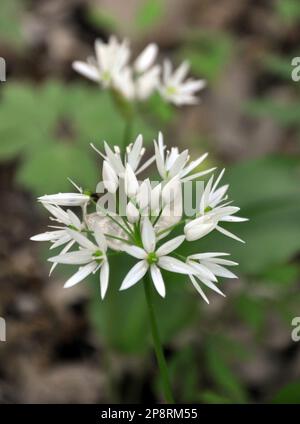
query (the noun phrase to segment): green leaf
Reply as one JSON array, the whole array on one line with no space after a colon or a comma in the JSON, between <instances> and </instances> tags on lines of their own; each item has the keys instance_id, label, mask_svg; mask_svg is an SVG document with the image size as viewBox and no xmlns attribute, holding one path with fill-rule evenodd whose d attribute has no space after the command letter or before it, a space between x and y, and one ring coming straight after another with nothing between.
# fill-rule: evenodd
<instances>
[{"instance_id":1,"label":"green leaf","mask_svg":"<svg viewBox=\"0 0 300 424\"><path fill-rule=\"evenodd\" d=\"M164 3L160 0L143 0L138 10L136 18L136 24L138 29L141 30L146 31L150 28L159 23L163 17L164 13L165 7Z\"/></svg>"},{"instance_id":2,"label":"green leaf","mask_svg":"<svg viewBox=\"0 0 300 424\"><path fill-rule=\"evenodd\" d=\"M190 62L192 71L199 76L207 78L208 80L212 81L219 77L230 58L232 51L232 41L223 34L211 32L211 33L197 31L196 33L191 33L187 40L187 44L180 53L181 60L187 60Z\"/></svg>"},{"instance_id":3,"label":"green leaf","mask_svg":"<svg viewBox=\"0 0 300 424\"><path fill-rule=\"evenodd\" d=\"M298 382L292 382L294 383L290 383L279 390L279 392L273 397L272 402L272 403L279 404L299 404L300 402L300 383Z\"/></svg>"},{"instance_id":4,"label":"green leaf","mask_svg":"<svg viewBox=\"0 0 300 424\"><path fill-rule=\"evenodd\" d=\"M56 193L59 186L61 192L70 190L70 184L67 178L69 177L75 181L84 188L93 188L100 177L97 174L96 169L88 151L77 148L71 145L67 145L62 143L58 143L38 150L31 155L23 164L18 175L18 180L31 189L35 194L39 195L47 193Z\"/></svg>"},{"instance_id":5,"label":"green leaf","mask_svg":"<svg viewBox=\"0 0 300 424\"><path fill-rule=\"evenodd\" d=\"M208 342L206 348L206 358L208 370L209 374L214 381L217 386L221 389L225 397L228 397L237 403L247 403L247 396L244 388L238 378L225 360L224 350L224 346L221 340L215 337L211 337Z\"/></svg>"},{"instance_id":6,"label":"green leaf","mask_svg":"<svg viewBox=\"0 0 300 424\"><path fill-rule=\"evenodd\" d=\"M277 0L276 7L277 5L277 12L278 14L282 19L285 23L294 24L299 20L300 16L300 8L299 1L297 0Z\"/></svg>"},{"instance_id":7,"label":"green leaf","mask_svg":"<svg viewBox=\"0 0 300 424\"><path fill-rule=\"evenodd\" d=\"M234 304L235 308L237 311L239 316L247 323L249 327L251 327L255 330L259 330L264 322L265 314L265 306L261 300L261 299L248 296L249 295L241 295L235 299Z\"/></svg>"},{"instance_id":8,"label":"green leaf","mask_svg":"<svg viewBox=\"0 0 300 424\"><path fill-rule=\"evenodd\" d=\"M16 47L21 47L23 43L21 28L22 28L21 21L21 17L24 12L24 5L22 1L16 0L2 0L1 3L0 26L0 37L1 41L8 42Z\"/></svg>"}]
</instances>

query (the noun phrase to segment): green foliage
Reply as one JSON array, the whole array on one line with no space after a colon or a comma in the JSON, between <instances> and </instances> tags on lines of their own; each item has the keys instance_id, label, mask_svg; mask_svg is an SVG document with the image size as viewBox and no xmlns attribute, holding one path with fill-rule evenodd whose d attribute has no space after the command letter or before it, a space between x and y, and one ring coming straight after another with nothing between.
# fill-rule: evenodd
<instances>
[{"instance_id":1,"label":"green foliage","mask_svg":"<svg viewBox=\"0 0 300 424\"><path fill-rule=\"evenodd\" d=\"M21 47L23 43L23 40L21 32L21 17L24 7L24 2L17 0L1 0L0 27L0 37L1 41L8 42L12 45L16 47Z\"/></svg>"},{"instance_id":2,"label":"green foliage","mask_svg":"<svg viewBox=\"0 0 300 424\"><path fill-rule=\"evenodd\" d=\"M112 144L119 144L123 142L124 122L115 109L111 97L105 93L94 87L73 84L65 85L56 81L50 81L40 86L34 86L17 83L11 83L4 86L3 93L0 104L1 121L0 126L0 158L4 160L18 156L23 160L18 175L19 181L37 194L61 191L70 187L66 177L76 180L79 184L93 189L100 176L100 169L97 164L97 157L88 144L92 142L101 148L103 139ZM132 139L139 133L143 133L146 143L151 141L156 132L138 115L134 123Z\"/></svg>"},{"instance_id":3,"label":"green foliage","mask_svg":"<svg viewBox=\"0 0 300 424\"><path fill-rule=\"evenodd\" d=\"M243 294L235 299L234 305L238 315L249 327L255 330L259 330L262 324L265 317L265 303L260 298L256 297L251 297L245 294Z\"/></svg>"},{"instance_id":4,"label":"green foliage","mask_svg":"<svg viewBox=\"0 0 300 424\"><path fill-rule=\"evenodd\" d=\"M165 5L162 0L143 0L140 5L135 19L137 28L140 31L146 31L155 25L160 22L163 17Z\"/></svg>"},{"instance_id":5,"label":"green foliage","mask_svg":"<svg viewBox=\"0 0 300 424\"><path fill-rule=\"evenodd\" d=\"M265 118L271 118L275 120L278 124L285 128L294 127L299 128L300 116L300 102L296 101L292 102L276 102L268 98L263 99L255 99L248 102L244 106L245 112L254 117Z\"/></svg>"},{"instance_id":6,"label":"green foliage","mask_svg":"<svg viewBox=\"0 0 300 424\"><path fill-rule=\"evenodd\" d=\"M273 397L272 402L272 403L279 404L299 404L300 402L300 383L298 382L294 382L288 384L279 390L279 392Z\"/></svg>"},{"instance_id":7,"label":"green foliage","mask_svg":"<svg viewBox=\"0 0 300 424\"><path fill-rule=\"evenodd\" d=\"M233 46L231 39L222 33L206 32L198 31L187 36L187 42L182 49L180 53L181 60L187 60L191 63L191 68L194 73L211 81L217 79L223 71L230 58L232 52Z\"/></svg>"},{"instance_id":8,"label":"green foliage","mask_svg":"<svg viewBox=\"0 0 300 424\"><path fill-rule=\"evenodd\" d=\"M277 0L276 6L277 12L280 18L286 23L291 24L295 24L300 18L300 5L298 0Z\"/></svg>"},{"instance_id":9,"label":"green foliage","mask_svg":"<svg viewBox=\"0 0 300 424\"><path fill-rule=\"evenodd\" d=\"M207 341L206 348L206 365L210 376L216 385L222 392L222 397L230 399L234 403L247 403L247 395L242 384L236 376L229 365L233 358L233 354L227 339L225 343L221 336L217 337L212 337Z\"/></svg>"}]
</instances>

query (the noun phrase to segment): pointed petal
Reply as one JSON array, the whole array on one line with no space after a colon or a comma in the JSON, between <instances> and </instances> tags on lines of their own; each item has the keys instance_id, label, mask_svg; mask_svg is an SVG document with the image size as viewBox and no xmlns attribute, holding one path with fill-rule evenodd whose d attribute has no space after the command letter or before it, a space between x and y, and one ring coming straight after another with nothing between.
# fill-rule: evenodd
<instances>
[{"instance_id":1,"label":"pointed petal","mask_svg":"<svg viewBox=\"0 0 300 424\"><path fill-rule=\"evenodd\" d=\"M72 68L77 72L87 78L91 80L96 82L100 81L100 77L98 69L96 67L89 64L85 62L79 61L74 61L72 64Z\"/></svg>"},{"instance_id":2,"label":"pointed petal","mask_svg":"<svg viewBox=\"0 0 300 424\"><path fill-rule=\"evenodd\" d=\"M152 280L157 291L164 299L166 293L164 281L162 277L161 271L159 269L156 265L151 265L150 270Z\"/></svg>"},{"instance_id":3,"label":"pointed petal","mask_svg":"<svg viewBox=\"0 0 300 424\"><path fill-rule=\"evenodd\" d=\"M105 260L102 265L100 271L100 288L101 298L104 299L108 287L109 277L109 265L107 260Z\"/></svg>"},{"instance_id":4,"label":"pointed petal","mask_svg":"<svg viewBox=\"0 0 300 424\"><path fill-rule=\"evenodd\" d=\"M156 242L156 238L154 229L148 217L145 217L142 224L142 238L143 246L147 253L148 252L152 252L155 250Z\"/></svg>"},{"instance_id":5,"label":"pointed petal","mask_svg":"<svg viewBox=\"0 0 300 424\"><path fill-rule=\"evenodd\" d=\"M193 275L190 275L189 277L192 283L195 288L205 301L209 304L209 301L202 289L198 283L196 279Z\"/></svg>"},{"instance_id":6,"label":"pointed petal","mask_svg":"<svg viewBox=\"0 0 300 424\"><path fill-rule=\"evenodd\" d=\"M132 246L126 245L124 243L122 250L132 256L138 259L145 259L147 255L147 253L141 248L140 247L131 245Z\"/></svg>"},{"instance_id":7,"label":"pointed petal","mask_svg":"<svg viewBox=\"0 0 300 424\"><path fill-rule=\"evenodd\" d=\"M173 239L168 241L161 246L157 249L156 254L159 256L163 256L167 255L176 249L182 244L185 239L185 236L183 235L181 236L176 237Z\"/></svg>"},{"instance_id":8,"label":"pointed petal","mask_svg":"<svg viewBox=\"0 0 300 424\"><path fill-rule=\"evenodd\" d=\"M120 288L120 290L124 290L127 289L135 284L143 278L147 271L149 266L147 262L143 260L133 266L133 267L128 273L124 279Z\"/></svg>"},{"instance_id":9,"label":"pointed petal","mask_svg":"<svg viewBox=\"0 0 300 424\"><path fill-rule=\"evenodd\" d=\"M92 253L88 250L78 250L80 251L76 251L58 255L50 258L47 260L50 262L65 264L69 264L80 265L88 263L92 261L93 260L91 254Z\"/></svg>"},{"instance_id":10,"label":"pointed petal","mask_svg":"<svg viewBox=\"0 0 300 424\"><path fill-rule=\"evenodd\" d=\"M84 248L94 251L95 250L97 250L97 246L93 243L86 237L82 234L77 231L70 229L66 229L66 231L78 244Z\"/></svg>"},{"instance_id":11,"label":"pointed petal","mask_svg":"<svg viewBox=\"0 0 300 424\"><path fill-rule=\"evenodd\" d=\"M158 263L159 267L160 267L168 271L183 274L194 274L195 272L193 268L187 264L179 260L169 256L162 256L161 258L160 256Z\"/></svg>"},{"instance_id":12,"label":"pointed petal","mask_svg":"<svg viewBox=\"0 0 300 424\"><path fill-rule=\"evenodd\" d=\"M245 241L244 241L232 233L219 226L216 226L216 229L223 234L227 236L243 243L245 243Z\"/></svg>"},{"instance_id":13,"label":"pointed petal","mask_svg":"<svg viewBox=\"0 0 300 424\"><path fill-rule=\"evenodd\" d=\"M64 286L64 288L68 288L71 287L80 282L83 280L97 268L98 264L96 262L92 262L80 268L79 269L70 279L68 279Z\"/></svg>"}]
</instances>

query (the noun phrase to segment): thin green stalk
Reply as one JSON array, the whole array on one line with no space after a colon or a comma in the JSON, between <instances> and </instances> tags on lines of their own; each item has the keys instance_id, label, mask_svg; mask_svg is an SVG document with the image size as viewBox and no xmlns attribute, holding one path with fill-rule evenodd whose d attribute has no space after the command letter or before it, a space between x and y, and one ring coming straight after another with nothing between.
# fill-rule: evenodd
<instances>
[{"instance_id":1,"label":"thin green stalk","mask_svg":"<svg viewBox=\"0 0 300 424\"><path fill-rule=\"evenodd\" d=\"M151 283L148 272L145 277L143 282L148 310L153 342L157 360L159 366L162 382L165 399L167 403L173 404L175 403L172 392L166 360L164 355L163 350L162 344L160 338L157 324L155 314L151 290Z\"/></svg>"}]
</instances>

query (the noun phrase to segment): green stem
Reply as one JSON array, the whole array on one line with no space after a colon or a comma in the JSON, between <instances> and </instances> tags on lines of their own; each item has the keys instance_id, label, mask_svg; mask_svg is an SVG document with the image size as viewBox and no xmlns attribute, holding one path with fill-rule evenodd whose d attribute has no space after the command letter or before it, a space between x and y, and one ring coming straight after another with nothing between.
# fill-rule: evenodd
<instances>
[{"instance_id":1,"label":"green stem","mask_svg":"<svg viewBox=\"0 0 300 424\"><path fill-rule=\"evenodd\" d=\"M167 403L174 404L175 402L172 393L171 387L166 360L163 351L162 344L160 338L157 324L155 314L151 290L151 282L149 278L149 274L147 273L143 280L144 285L145 295L148 308L151 329L154 347L158 364L159 366L163 387L164 395Z\"/></svg>"}]
</instances>

